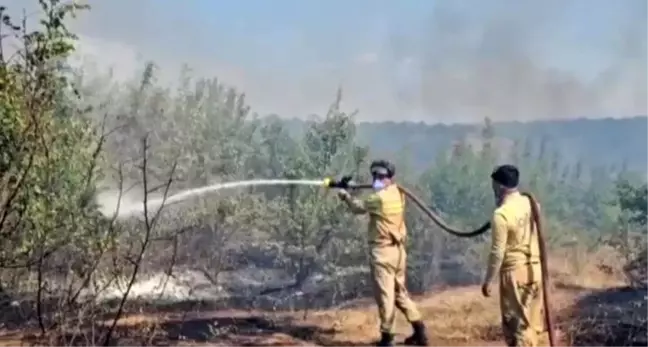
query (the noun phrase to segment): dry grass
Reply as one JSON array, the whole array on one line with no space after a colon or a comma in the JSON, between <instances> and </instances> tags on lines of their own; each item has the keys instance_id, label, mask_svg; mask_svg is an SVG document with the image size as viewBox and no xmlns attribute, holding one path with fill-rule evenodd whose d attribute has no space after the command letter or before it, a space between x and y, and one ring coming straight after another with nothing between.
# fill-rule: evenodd
<instances>
[{"instance_id":1,"label":"dry grass","mask_svg":"<svg viewBox=\"0 0 648 347\"><path fill-rule=\"evenodd\" d=\"M120 323L120 330L132 332L149 330L152 325L157 327L156 337L152 340L154 344L175 345L325 345L368 345L378 337L378 321L375 307L370 299L356 302L355 308L309 312L305 319L302 313L274 313L233 311L205 312L195 313L182 318L178 315L134 315L124 318ZM434 292L415 298L425 318L433 344L458 345L501 345L500 322L497 292L490 298L483 298L478 285ZM617 271L622 264L614 261L615 257L604 250L580 263L573 258L583 256L572 250L563 254L555 254L551 260L551 274L553 279L552 302L559 328L568 332L573 324L574 303L592 293L621 284L622 278ZM25 345L24 333L8 332L0 338L0 345ZM397 339L401 341L411 330L400 314L397 319Z\"/></svg>"},{"instance_id":2,"label":"dry grass","mask_svg":"<svg viewBox=\"0 0 648 347\"><path fill-rule=\"evenodd\" d=\"M624 262L616 251L610 247L603 246L594 253L589 253L582 249L576 247L557 251L551 256L550 263L550 275L556 287L565 288L592 290L610 288L622 286L626 283L626 279L623 273Z\"/></svg>"},{"instance_id":3,"label":"dry grass","mask_svg":"<svg viewBox=\"0 0 648 347\"><path fill-rule=\"evenodd\" d=\"M416 300L425 318L429 334L436 343L455 344L481 343L501 341L499 307L497 292L490 298L483 298L479 286L472 286L432 293ZM353 344L370 342L378 337L377 329L378 322L375 309L360 308L329 312L318 312L307 320L321 326L327 327L331 331L326 342L336 343L343 342ZM569 307L579 293L570 290L558 290L553 292L554 310L561 311ZM397 319L397 333L401 339L405 338L411 331L409 326L401 315Z\"/></svg>"},{"instance_id":4,"label":"dry grass","mask_svg":"<svg viewBox=\"0 0 648 347\"><path fill-rule=\"evenodd\" d=\"M492 298L483 298L479 286L455 288L430 293L416 299L420 309L425 317L429 333L438 341L458 343L463 342L501 341L499 306L496 291ZM551 292L552 306L558 319L559 327L571 323L563 318L571 315L572 305L576 300L597 290L617 287L623 285L622 263L612 249L603 248L595 254L586 254L583 250L572 249L552 255L550 263L550 272L554 289ZM377 338L378 319L374 306L370 308L366 307L315 313L310 319L319 325L327 327L332 331L331 341L366 341ZM410 333L410 329L403 317L399 315L397 319L397 331L402 338Z\"/></svg>"}]
</instances>

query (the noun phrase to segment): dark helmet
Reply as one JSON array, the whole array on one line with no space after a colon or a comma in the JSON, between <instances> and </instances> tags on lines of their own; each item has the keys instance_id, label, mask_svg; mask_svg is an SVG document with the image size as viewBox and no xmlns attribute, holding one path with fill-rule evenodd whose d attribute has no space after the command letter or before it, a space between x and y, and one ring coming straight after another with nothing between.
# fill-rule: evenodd
<instances>
[{"instance_id":1,"label":"dark helmet","mask_svg":"<svg viewBox=\"0 0 648 347\"><path fill-rule=\"evenodd\" d=\"M497 166L490 176L492 180L501 185L507 188L514 188L518 186L520 173L517 167L513 165L505 165Z\"/></svg>"},{"instance_id":2,"label":"dark helmet","mask_svg":"<svg viewBox=\"0 0 648 347\"><path fill-rule=\"evenodd\" d=\"M373 177L377 176L391 178L395 175L396 169L394 165L388 161L384 160L374 160L370 166L370 170Z\"/></svg>"}]
</instances>

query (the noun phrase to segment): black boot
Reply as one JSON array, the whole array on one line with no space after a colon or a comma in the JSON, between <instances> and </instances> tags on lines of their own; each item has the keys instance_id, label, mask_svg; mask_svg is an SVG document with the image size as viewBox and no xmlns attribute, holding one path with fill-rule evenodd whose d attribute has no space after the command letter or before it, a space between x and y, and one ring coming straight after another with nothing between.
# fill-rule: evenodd
<instances>
[{"instance_id":1,"label":"black boot","mask_svg":"<svg viewBox=\"0 0 648 347\"><path fill-rule=\"evenodd\" d=\"M414 332L411 336L405 339L404 344L411 346L428 346L429 343L424 323L421 321L416 321L411 323Z\"/></svg>"},{"instance_id":2,"label":"black boot","mask_svg":"<svg viewBox=\"0 0 648 347\"><path fill-rule=\"evenodd\" d=\"M393 346L393 343L394 335L389 333L383 333L385 332L381 333L381 339L376 344L376 346Z\"/></svg>"}]
</instances>

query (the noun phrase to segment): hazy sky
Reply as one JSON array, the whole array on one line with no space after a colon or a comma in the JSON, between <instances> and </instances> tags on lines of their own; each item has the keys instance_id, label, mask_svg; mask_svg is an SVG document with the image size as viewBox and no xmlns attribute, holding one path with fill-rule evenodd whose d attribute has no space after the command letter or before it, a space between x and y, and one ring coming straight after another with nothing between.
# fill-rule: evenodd
<instances>
[{"instance_id":1,"label":"hazy sky","mask_svg":"<svg viewBox=\"0 0 648 347\"><path fill-rule=\"evenodd\" d=\"M345 107L360 110L359 120L374 120L473 121L489 116L495 119L520 119L591 117L621 117L646 114L647 74L646 62L647 0L501 0L308 0L89 0L94 9L74 23L74 29L81 35L84 53L92 56L100 66L115 65L117 76L130 76L144 59L152 59L161 66L164 79L175 78L182 63L190 64L196 74L218 77L246 92L252 108L261 114L272 113L290 117L324 112L334 97L336 88L341 85L345 92ZM33 10L36 0L0 0L11 8L26 6Z\"/></svg>"}]
</instances>

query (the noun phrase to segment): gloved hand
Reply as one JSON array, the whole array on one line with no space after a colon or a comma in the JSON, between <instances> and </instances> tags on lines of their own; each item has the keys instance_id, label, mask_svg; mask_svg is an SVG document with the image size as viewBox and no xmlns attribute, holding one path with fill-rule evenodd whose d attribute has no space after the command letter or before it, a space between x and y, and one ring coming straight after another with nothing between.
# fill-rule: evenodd
<instances>
[{"instance_id":1,"label":"gloved hand","mask_svg":"<svg viewBox=\"0 0 648 347\"><path fill-rule=\"evenodd\" d=\"M351 198L351 195L347 190L341 189L338 191L338 195L341 200L345 201Z\"/></svg>"},{"instance_id":2,"label":"gloved hand","mask_svg":"<svg viewBox=\"0 0 648 347\"><path fill-rule=\"evenodd\" d=\"M352 180L352 176L348 175L349 176L343 176L340 180L340 188L345 189L347 189L349 184Z\"/></svg>"}]
</instances>

